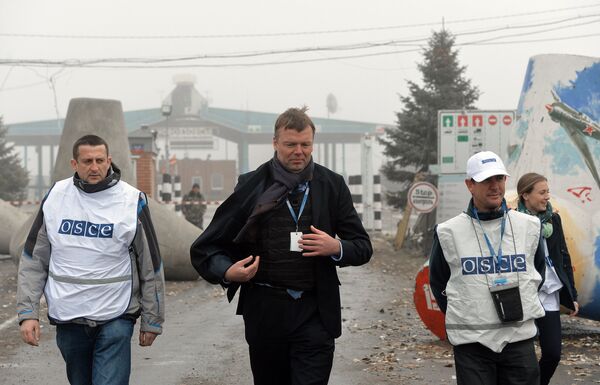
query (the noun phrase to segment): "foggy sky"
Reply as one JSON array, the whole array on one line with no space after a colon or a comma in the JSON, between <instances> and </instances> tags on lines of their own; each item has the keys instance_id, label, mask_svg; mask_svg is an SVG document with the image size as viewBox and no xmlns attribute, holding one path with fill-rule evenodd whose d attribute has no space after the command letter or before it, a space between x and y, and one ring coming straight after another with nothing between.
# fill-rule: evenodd
<instances>
[{"instance_id":1,"label":"foggy sky","mask_svg":"<svg viewBox=\"0 0 600 385\"><path fill-rule=\"evenodd\" d=\"M468 1L332 0L310 1L173 1L109 0L92 2L84 1L0 0L0 60L80 60L114 58L162 58L324 47L396 41L417 40L417 45L384 46L371 49L290 53L248 58L197 60L196 64L218 64L292 61L390 51L418 50L432 31L442 29L442 19L447 30L458 35L458 45L506 35L492 42L512 42L500 45L459 45L459 61L467 67L466 75L483 93L476 107L483 109L516 109L528 58L536 54L559 53L600 57L600 1ZM170 69L126 69L63 67L36 67L20 64L0 65L0 113L8 123L64 117L70 99L78 96L122 100L124 110L157 108L173 86L172 76L182 73L192 74L197 78L196 88L216 107L240 109L278 113L291 106L308 105L312 116L327 116L326 96L332 92L338 100L339 109L334 118L391 124L395 122L395 112L402 108L397 94L407 95L406 80L420 81L416 63L423 60L419 52L401 52L387 55L280 65ZM91 39L84 36L119 37L112 39ZM597 35L573 39L564 38L586 34ZM489 34L482 31L512 27ZM65 35L71 38L53 38L48 35ZM537 27L519 28L534 23ZM338 30L346 32L315 33ZM206 37L183 38L190 35ZM25 37L18 34L43 36Z\"/></svg>"}]
</instances>

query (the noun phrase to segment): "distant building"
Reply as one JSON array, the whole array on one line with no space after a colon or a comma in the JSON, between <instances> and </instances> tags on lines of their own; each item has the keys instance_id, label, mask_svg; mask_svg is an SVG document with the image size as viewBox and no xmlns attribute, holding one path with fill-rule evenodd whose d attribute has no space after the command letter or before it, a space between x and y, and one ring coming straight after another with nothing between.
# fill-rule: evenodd
<instances>
[{"instance_id":1,"label":"distant building","mask_svg":"<svg viewBox=\"0 0 600 385\"><path fill-rule=\"evenodd\" d=\"M161 173L168 170L167 164L174 163L170 170L180 172L183 193L187 192L195 181L202 185L201 191L209 200L221 200L232 192L238 173L250 171L273 156L272 143L274 122L281 111L270 113L210 107L207 101L196 89L193 77L186 75L175 76L176 86L160 108L156 108L124 112L125 126L129 133L129 139L139 187L150 195L155 196ZM64 119L8 124L7 141L13 143L30 175L28 200L40 200L50 186L50 181L64 123ZM365 133L382 134L385 126L381 124L312 117L317 129L317 137L313 156L316 161L344 175L360 173L360 139Z\"/></svg>"}]
</instances>

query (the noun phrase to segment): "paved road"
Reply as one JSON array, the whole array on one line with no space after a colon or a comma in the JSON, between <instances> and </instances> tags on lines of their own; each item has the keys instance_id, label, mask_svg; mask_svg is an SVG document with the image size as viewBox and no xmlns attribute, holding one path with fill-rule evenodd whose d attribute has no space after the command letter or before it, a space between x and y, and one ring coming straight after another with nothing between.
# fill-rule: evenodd
<instances>
[{"instance_id":1,"label":"paved road","mask_svg":"<svg viewBox=\"0 0 600 385\"><path fill-rule=\"evenodd\" d=\"M164 332L151 348L140 348L133 339L132 384L183 384L187 385L204 384L212 385L223 384L252 384L241 317L234 315L236 305L227 303L221 290L202 281L189 284L189 288L179 292L176 287L167 298L167 314ZM10 354L0 357L0 384L12 385L23 384L67 384L63 362L54 340L55 336L53 327L44 322L41 346L36 348L21 344L14 345ZM364 340L354 341L354 334L346 330L338 342L331 384L355 385L371 383L375 375L362 370L364 365L357 365L357 361L373 343L378 343L376 335L370 344L363 344ZM365 304L361 303L362 296L354 294L369 292L373 273L368 267L343 269L341 273L344 291L344 306L345 328L356 325L358 314L363 311ZM16 324L0 333L16 334ZM373 309L378 308L378 303L371 303ZM388 384L379 380L377 384Z\"/></svg>"},{"instance_id":2,"label":"paved road","mask_svg":"<svg viewBox=\"0 0 600 385\"><path fill-rule=\"evenodd\" d=\"M341 269L343 334L337 341L331 385L455 384L452 351L448 343L436 340L422 325L412 303L415 273L424 261L422 256L393 252L389 240L373 237L375 254L370 264L361 267ZM164 335L160 336L151 348L140 348L133 338L133 364L131 384L200 385L252 384L241 317L234 315L236 305L227 303L221 289L202 282L167 282L167 318ZM64 365L54 341L54 328L44 323L42 343L38 349L21 344L13 317L16 268L10 260L0 258L0 385L45 384L67 384ZM594 384L600 382L600 323L567 317L564 321L565 331L563 360L554 378L554 384Z\"/></svg>"}]
</instances>

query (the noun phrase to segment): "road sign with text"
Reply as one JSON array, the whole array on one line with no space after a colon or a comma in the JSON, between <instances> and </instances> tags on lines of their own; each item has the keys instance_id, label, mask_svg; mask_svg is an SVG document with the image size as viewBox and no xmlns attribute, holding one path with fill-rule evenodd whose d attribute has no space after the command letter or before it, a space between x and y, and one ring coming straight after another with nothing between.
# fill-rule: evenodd
<instances>
[{"instance_id":1,"label":"road sign with text","mask_svg":"<svg viewBox=\"0 0 600 385\"><path fill-rule=\"evenodd\" d=\"M485 111L475 110L443 110L438 112L438 150L440 174L461 174L466 172L466 160L475 153L484 150L489 150L494 152L504 159L507 154L508 136L515 122L515 111L511 110Z\"/></svg>"},{"instance_id":2,"label":"road sign with text","mask_svg":"<svg viewBox=\"0 0 600 385\"><path fill-rule=\"evenodd\" d=\"M439 198L438 191L436 187L430 183L426 182L417 182L412 185L408 192L408 201L415 211L426 213L433 211L437 206Z\"/></svg>"}]
</instances>

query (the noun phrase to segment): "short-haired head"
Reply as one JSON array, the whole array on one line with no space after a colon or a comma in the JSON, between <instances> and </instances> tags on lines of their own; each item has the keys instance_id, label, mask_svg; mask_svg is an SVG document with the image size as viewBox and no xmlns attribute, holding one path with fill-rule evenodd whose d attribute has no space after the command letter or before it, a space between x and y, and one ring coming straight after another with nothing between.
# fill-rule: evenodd
<instances>
[{"instance_id":1,"label":"short-haired head","mask_svg":"<svg viewBox=\"0 0 600 385\"><path fill-rule=\"evenodd\" d=\"M274 138L278 138L278 133L280 129L293 129L300 133L302 131L309 127L312 129L313 137L315 132L315 128L314 124L305 112L308 111L308 107L304 106L301 108L290 108L281 114L277 119L275 123L274 130Z\"/></svg>"},{"instance_id":2,"label":"short-haired head","mask_svg":"<svg viewBox=\"0 0 600 385\"><path fill-rule=\"evenodd\" d=\"M73 159L77 160L79 155L79 147L83 145L98 146L102 145L105 147L107 157L109 154L109 148L107 142L103 139L96 135L90 134L80 137L74 144L72 150Z\"/></svg>"}]
</instances>

